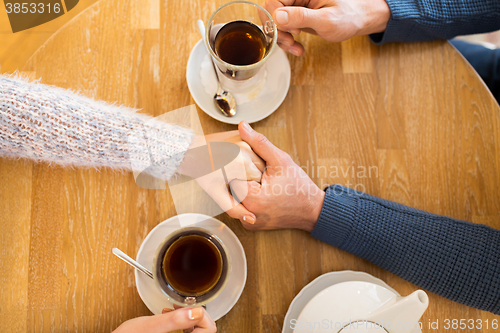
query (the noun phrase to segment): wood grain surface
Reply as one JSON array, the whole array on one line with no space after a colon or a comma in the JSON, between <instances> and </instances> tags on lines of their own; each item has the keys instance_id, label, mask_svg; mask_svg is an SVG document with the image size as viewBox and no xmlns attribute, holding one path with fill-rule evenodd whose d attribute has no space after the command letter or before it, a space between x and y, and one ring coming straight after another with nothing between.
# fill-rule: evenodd
<instances>
[{"instance_id":1,"label":"wood grain surface","mask_svg":"<svg viewBox=\"0 0 500 333\"><path fill-rule=\"evenodd\" d=\"M300 35L307 53L299 58L289 56L292 72L292 82L286 99L276 112L253 126L301 164L318 186L339 183L427 211L500 228L500 108L474 71L446 41L375 46L365 36L338 43L329 43L310 35ZM169 190L146 190L136 186L132 174L105 169L98 170L62 168L20 160L0 159L0 260L2 264L0 275L0 332L109 332L125 320L150 313L137 294L132 269L112 255L111 248L117 247L135 256L143 239L155 225L176 214ZM185 79L186 64L191 49L200 38L194 22L199 18L206 20L222 1L101 0L90 6L59 30L19 69L45 83L75 90L91 97L134 107L155 116L193 103ZM250 232L225 214L220 219L236 233L245 248L248 264L248 277L244 292L235 307L217 323L219 332L281 332L284 316L292 300L303 287L322 273L344 270L364 271L380 278L404 295L413 292L417 287L363 260L313 239L304 232L294 230ZM470 308L429 293L430 305L422 320L425 332L438 332L426 328L429 321L449 319L500 320L500 316ZM205 133L233 130L235 126L220 123L198 110ZM500 332L484 328L464 332Z\"/></svg>"}]
</instances>

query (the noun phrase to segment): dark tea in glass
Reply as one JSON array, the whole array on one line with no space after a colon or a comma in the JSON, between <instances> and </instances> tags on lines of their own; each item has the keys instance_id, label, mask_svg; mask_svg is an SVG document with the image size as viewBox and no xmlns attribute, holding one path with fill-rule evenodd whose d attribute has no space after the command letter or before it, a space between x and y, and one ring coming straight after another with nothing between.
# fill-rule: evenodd
<instances>
[{"instance_id":1,"label":"dark tea in glass","mask_svg":"<svg viewBox=\"0 0 500 333\"><path fill-rule=\"evenodd\" d=\"M247 21L239 20L225 24L218 32L215 38L215 51L219 58L230 64L242 66L256 63L263 59L266 53L266 46L268 43L262 30L254 24Z\"/></svg>"}]
</instances>

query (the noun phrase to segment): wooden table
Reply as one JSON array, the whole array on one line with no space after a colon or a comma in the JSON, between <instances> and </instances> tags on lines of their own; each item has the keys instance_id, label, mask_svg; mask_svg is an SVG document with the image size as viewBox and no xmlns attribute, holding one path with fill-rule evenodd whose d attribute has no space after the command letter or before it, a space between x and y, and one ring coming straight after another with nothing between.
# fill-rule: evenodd
<instances>
[{"instance_id":1,"label":"wooden table","mask_svg":"<svg viewBox=\"0 0 500 333\"><path fill-rule=\"evenodd\" d=\"M500 228L500 108L474 71L447 42L374 45L366 38L356 38L340 43L327 43L314 36L300 36L307 50L303 58L289 57L292 69L292 82L287 98L275 113L254 126L280 148L290 153L298 164L308 168L309 175L320 186L335 183L354 186L371 194L429 211ZM0 276L0 331L5 332L107 332L128 319L150 313L137 294L132 269L112 255L111 248L116 246L134 255L146 235L154 226L176 213L168 190L145 190L136 186L132 174L108 170L66 169L28 161L0 159L0 258L2 265ZM194 19L208 17L222 1L105 0L97 2L64 26L33 55L22 70L46 83L80 91L89 96L141 108L146 114L158 115L193 103L184 78L189 52L199 38ZM287 309L294 296L309 282L325 272L344 270L364 271L382 279L402 294L409 294L417 287L361 259L320 242L299 231L248 232L238 222L223 215L218 218L230 226L244 245L248 262L248 280L241 298L231 312L218 321L219 332L280 332ZM422 320L467 319L500 319L496 316L430 294L430 305ZM205 133L236 129L212 119L199 110ZM356 171L372 167L372 176L361 177Z\"/></svg>"}]
</instances>

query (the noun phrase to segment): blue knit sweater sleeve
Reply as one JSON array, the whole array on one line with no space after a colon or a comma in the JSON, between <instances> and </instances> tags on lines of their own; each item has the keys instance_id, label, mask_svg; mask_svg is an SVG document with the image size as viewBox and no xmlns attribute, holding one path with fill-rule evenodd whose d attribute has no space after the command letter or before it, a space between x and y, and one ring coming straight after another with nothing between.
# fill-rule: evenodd
<instances>
[{"instance_id":1,"label":"blue knit sweater sleeve","mask_svg":"<svg viewBox=\"0 0 500 333\"><path fill-rule=\"evenodd\" d=\"M391 17L385 32L370 35L371 40L377 44L399 41L408 42L447 39L460 35L487 32L500 29L500 1L496 0L386 0L391 12Z\"/></svg>"},{"instance_id":2,"label":"blue knit sweater sleeve","mask_svg":"<svg viewBox=\"0 0 500 333\"><path fill-rule=\"evenodd\" d=\"M420 287L457 302L500 315L500 231L485 225L476 224L432 214L335 185L327 189L323 206L319 219L311 235L316 238L367 260L384 269Z\"/></svg>"}]
</instances>

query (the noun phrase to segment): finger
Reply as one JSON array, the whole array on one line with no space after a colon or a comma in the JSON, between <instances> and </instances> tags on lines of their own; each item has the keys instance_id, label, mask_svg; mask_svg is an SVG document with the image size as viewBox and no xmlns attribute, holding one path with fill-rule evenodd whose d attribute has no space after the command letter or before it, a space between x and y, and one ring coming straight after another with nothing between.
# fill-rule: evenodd
<instances>
[{"instance_id":1,"label":"finger","mask_svg":"<svg viewBox=\"0 0 500 333\"><path fill-rule=\"evenodd\" d=\"M245 164L246 170L246 180L250 181L254 181L259 183L261 182L262 174L262 173L256 165L251 162Z\"/></svg>"},{"instance_id":2,"label":"finger","mask_svg":"<svg viewBox=\"0 0 500 333\"><path fill-rule=\"evenodd\" d=\"M227 164L226 164L222 170L225 174L227 182L229 182L234 179L247 180L254 180L259 182L262 176L262 172L256 167L248 155L250 151L254 155L256 154L249 147L246 152L241 149L237 157Z\"/></svg>"},{"instance_id":3,"label":"finger","mask_svg":"<svg viewBox=\"0 0 500 333\"><path fill-rule=\"evenodd\" d=\"M295 42L294 37L288 32L279 30L278 33L278 37L277 42L281 45L288 46L292 46Z\"/></svg>"},{"instance_id":4,"label":"finger","mask_svg":"<svg viewBox=\"0 0 500 333\"><path fill-rule=\"evenodd\" d=\"M260 197L261 184L254 181L233 180L231 183L231 188L233 193L239 198L242 194L246 195L244 197L240 202L244 205L249 202L253 202Z\"/></svg>"},{"instance_id":5,"label":"finger","mask_svg":"<svg viewBox=\"0 0 500 333\"><path fill-rule=\"evenodd\" d=\"M180 309L159 315L152 316L147 318L148 324L144 325L148 332L167 333L176 330L181 330L190 328L196 326L207 329L212 328L213 326L209 319L205 319L205 312L203 308L188 308L184 309ZM209 331L201 331L204 332L211 332Z\"/></svg>"},{"instance_id":6,"label":"finger","mask_svg":"<svg viewBox=\"0 0 500 333\"><path fill-rule=\"evenodd\" d=\"M261 3L261 6L265 8L271 15L272 16L275 10L284 6L284 5L281 1L275 0L267 0L263 3ZM265 21L269 18L266 17L268 16L263 13L260 15L264 15L265 16L260 18Z\"/></svg>"},{"instance_id":7,"label":"finger","mask_svg":"<svg viewBox=\"0 0 500 333\"><path fill-rule=\"evenodd\" d=\"M288 31L291 29L295 29L310 28L316 31L319 29L324 28L324 25L328 23L327 18L324 13L321 9L309 9L309 8L293 6L294 7L283 7L276 10L273 15L273 18L277 24L279 30L283 30Z\"/></svg>"},{"instance_id":8,"label":"finger","mask_svg":"<svg viewBox=\"0 0 500 333\"><path fill-rule=\"evenodd\" d=\"M243 140L248 143L253 150L265 161L267 165L279 165L280 159L283 153L281 150L276 147L263 135L252 129L248 123L241 121L238 128L242 139Z\"/></svg>"},{"instance_id":9,"label":"finger","mask_svg":"<svg viewBox=\"0 0 500 333\"><path fill-rule=\"evenodd\" d=\"M258 11L258 15L263 26L265 25L265 24L269 19L265 12L259 9ZM267 7L266 2L259 4L265 9L272 15L272 12L275 11L270 9L273 7ZM281 6L283 6L282 4Z\"/></svg>"},{"instance_id":10,"label":"finger","mask_svg":"<svg viewBox=\"0 0 500 333\"><path fill-rule=\"evenodd\" d=\"M295 41L293 45L292 46L288 46L280 44L280 47L286 52L288 52L296 56L300 56L305 52L304 47L300 43Z\"/></svg>"},{"instance_id":11,"label":"finger","mask_svg":"<svg viewBox=\"0 0 500 333\"><path fill-rule=\"evenodd\" d=\"M265 170L266 164L261 158L257 156L258 158L258 160L253 158L253 155L251 158L252 162L261 173L263 173Z\"/></svg>"},{"instance_id":12,"label":"finger","mask_svg":"<svg viewBox=\"0 0 500 333\"><path fill-rule=\"evenodd\" d=\"M235 180L231 182L231 187L235 195L238 196L238 194L242 192L247 194L244 200L241 201L245 208L251 204L256 202L260 198L259 194L262 186L258 183L253 181L247 181ZM240 220L242 224L245 228L250 228L257 222L255 214L255 218L250 218L246 216Z\"/></svg>"},{"instance_id":13,"label":"finger","mask_svg":"<svg viewBox=\"0 0 500 333\"><path fill-rule=\"evenodd\" d=\"M256 216L245 208L241 203L239 203L233 208L227 211L228 215L233 218L238 219L243 222L243 221L252 224L254 224L256 220Z\"/></svg>"},{"instance_id":14,"label":"finger","mask_svg":"<svg viewBox=\"0 0 500 333\"><path fill-rule=\"evenodd\" d=\"M302 1L288 0L268 0L260 5L265 8L268 12L273 18L273 14L276 10L285 6L305 6L308 4ZM258 11L260 19L263 24L270 19L268 17L264 12L260 10ZM282 31L285 33L291 33L297 35L300 33L300 29L294 29L292 30ZM280 37L278 34L278 42L280 42Z\"/></svg>"},{"instance_id":15,"label":"finger","mask_svg":"<svg viewBox=\"0 0 500 333\"><path fill-rule=\"evenodd\" d=\"M213 200L220 208L230 216L237 219L242 219L246 216L255 219L255 215L250 212L232 196L228 189L228 184L229 180L222 170L217 170L219 171L197 178L196 180L199 185ZM241 178L236 177L231 179L245 179L245 173L243 173L243 177ZM244 167L243 172L245 172Z\"/></svg>"},{"instance_id":16,"label":"finger","mask_svg":"<svg viewBox=\"0 0 500 333\"><path fill-rule=\"evenodd\" d=\"M204 308L200 307L195 307L197 308L191 308L191 314L193 317L198 316L200 312L202 314L201 319L200 319L192 326L190 328L194 326L196 328L191 332L194 333L215 333L216 331L216 324L208 314Z\"/></svg>"},{"instance_id":17,"label":"finger","mask_svg":"<svg viewBox=\"0 0 500 333\"><path fill-rule=\"evenodd\" d=\"M202 320L196 325L196 329L191 332L193 333L216 333L217 330L215 321L208 314L205 309L203 309L204 312L204 316Z\"/></svg>"},{"instance_id":18,"label":"finger","mask_svg":"<svg viewBox=\"0 0 500 333\"><path fill-rule=\"evenodd\" d=\"M228 215L233 218L238 219L243 222L254 224L256 220L255 214L251 212L242 204L241 205L242 200L246 200L248 193L247 181L235 179L230 184L230 189L233 196L237 198L240 202L235 206L231 209L227 211ZM251 183L257 184L260 187L259 183L252 181Z\"/></svg>"},{"instance_id":19,"label":"finger","mask_svg":"<svg viewBox=\"0 0 500 333\"><path fill-rule=\"evenodd\" d=\"M264 172L265 168L265 163L251 148L246 142L241 141L239 144L240 148L243 153L243 155L245 158L245 160L250 160L258 169L261 173Z\"/></svg>"}]
</instances>

